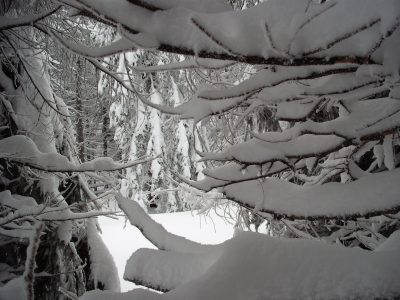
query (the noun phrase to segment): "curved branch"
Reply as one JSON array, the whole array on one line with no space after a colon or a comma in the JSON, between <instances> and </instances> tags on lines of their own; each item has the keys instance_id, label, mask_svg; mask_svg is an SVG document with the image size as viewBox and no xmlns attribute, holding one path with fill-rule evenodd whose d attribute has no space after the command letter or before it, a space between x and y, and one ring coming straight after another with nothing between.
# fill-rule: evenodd
<instances>
[{"instance_id":1,"label":"curved branch","mask_svg":"<svg viewBox=\"0 0 400 300\"><path fill-rule=\"evenodd\" d=\"M298 68L288 69L286 71L283 75L278 72L272 74L266 71L262 71L255 76L254 76L243 83L236 86L227 91L226 90L208 91L200 93L199 98L210 100L220 100L252 95L259 92L264 89L274 87L286 82L301 80L315 79L335 74L353 73L357 71L357 67L350 67L346 68L334 68L326 70L320 70L311 68L299 70Z\"/></svg>"},{"instance_id":2,"label":"curved branch","mask_svg":"<svg viewBox=\"0 0 400 300\"><path fill-rule=\"evenodd\" d=\"M385 214L393 214L400 211L400 201L397 196L400 192L400 186L396 183L400 177L400 169L394 170L363 177L358 180L345 184L332 182L316 186L301 186L288 182L273 178L268 178L262 183L263 189L267 191L267 197L265 202L259 181L253 181L236 184L224 188L223 192L226 198L238 203L251 209L258 207L258 203L263 203L259 211L272 214L277 218L283 218L292 220L296 219L319 220L339 219L350 220L355 220L362 217L370 217ZM379 198L379 203L375 200Z\"/></svg>"},{"instance_id":3,"label":"curved branch","mask_svg":"<svg viewBox=\"0 0 400 300\"><path fill-rule=\"evenodd\" d=\"M173 252L198 254L203 253L212 248L212 245L205 245L188 240L186 238L175 235L166 231L164 227L156 222L143 210L138 203L132 200L129 200L120 194L116 194L116 199L120 208L124 211L131 224L139 229L148 240L159 249Z\"/></svg>"},{"instance_id":4,"label":"curved branch","mask_svg":"<svg viewBox=\"0 0 400 300\"><path fill-rule=\"evenodd\" d=\"M327 50L340 42L353 36L358 33L363 31L380 22L381 22L381 19L379 18L368 24L364 25L350 33L348 33L343 36L336 39L328 44L327 46L318 48L314 50L307 52L302 55L307 56L326 50Z\"/></svg>"}]
</instances>

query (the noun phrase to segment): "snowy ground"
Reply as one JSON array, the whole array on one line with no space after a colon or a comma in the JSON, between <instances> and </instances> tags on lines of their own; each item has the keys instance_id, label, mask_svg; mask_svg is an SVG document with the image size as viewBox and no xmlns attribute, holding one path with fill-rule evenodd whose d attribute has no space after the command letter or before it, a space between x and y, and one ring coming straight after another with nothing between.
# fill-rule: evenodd
<instances>
[{"instance_id":1,"label":"snowy ground","mask_svg":"<svg viewBox=\"0 0 400 300\"><path fill-rule=\"evenodd\" d=\"M161 224L170 232L204 244L215 244L220 243L232 237L233 233L233 225L227 223L219 217L213 212L206 218L196 215L196 212L182 212L178 213L154 214L150 216L157 222ZM99 222L103 232L101 236L113 256L117 266L121 284L121 291L125 292L137 287L134 283L123 280L123 275L126 262L133 252L140 248L155 248L148 240L144 238L140 231L128 222L124 229L125 218L121 217L117 220L105 217L100 217Z\"/></svg>"}]
</instances>

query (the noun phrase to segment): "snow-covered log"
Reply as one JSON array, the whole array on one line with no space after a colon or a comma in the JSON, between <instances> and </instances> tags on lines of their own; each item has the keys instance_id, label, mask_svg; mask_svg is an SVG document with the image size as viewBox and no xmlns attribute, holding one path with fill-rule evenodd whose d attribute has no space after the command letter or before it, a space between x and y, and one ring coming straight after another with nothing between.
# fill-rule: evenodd
<instances>
[{"instance_id":1,"label":"snow-covered log","mask_svg":"<svg viewBox=\"0 0 400 300\"><path fill-rule=\"evenodd\" d=\"M354 249L312 241L298 239L290 240L273 238L257 233L242 233L234 238L214 247L209 253L192 257L186 254L168 253L143 249L134 253L126 267L134 267L135 276L152 287L176 287L170 292L162 294L141 290L134 290L123 294L95 291L87 293L79 299L86 300L97 299L176 299L303 299L368 299L389 298L398 295L400 285L397 279L400 274L400 262L398 258L399 231L384 243L388 245L386 252L382 244L382 251L369 251Z\"/></svg>"}]
</instances>

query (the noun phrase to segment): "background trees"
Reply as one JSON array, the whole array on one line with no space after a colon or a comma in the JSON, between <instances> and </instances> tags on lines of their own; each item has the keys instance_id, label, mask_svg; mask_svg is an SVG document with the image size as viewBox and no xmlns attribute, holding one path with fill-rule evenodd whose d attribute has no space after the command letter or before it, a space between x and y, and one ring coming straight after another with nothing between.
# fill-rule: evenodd
<instances>
[{"instance_id":1,"label":"background trees","mask_svg":"<svg viewBox=\"0 0 400 300\"><path fill-rule=\"evenodd\" d=\"M160 153L162 158L139 166L135 163L119 164L102 160L80 165L41 165L36 159L16 157L12 147L6 154L7 159L46 171L85 171L85 175L119 189L117 178L88 172L118 170L130 166L121 182L122 192L148 208L156 198L159 210L181 210L186 205L177 199L178 193L205 207L232 202L239 206L237 227L264 224L272 236L298 238L288 243L255 235L239 237L217 247L203 247L172 236L159 241L159 234L166 234L143 213L139 206L118 194L119 204L132 221L159 249L177 253L146 251L135 252L129 264L128 279L162 291L175 290L163 296L183 300L197 287L207 286L215 278L230 279L245 297L345 297L374 298L398 296L399 286L392 279L399 275L394 253L362 252L356 261L350 249L340 250L339 245L374 250L390 249L389 245L398 239L399 187L399 100L399 1L330 1L320 4L309 1L270 1L256 5L236 2L231 6L223 1L113 1L67 0L70 18L48 6L49 13L25 14L23 19L3 19L3 41L12 55L3 52L6 97L14 96L24 70L40 96L38 102L30 101L38 112L31 123L44 128L38 132L13 122L35 142L46 134L59 137L58 119L67 133L72 117L63 115L61 99L42 92L21 56L12 39L27 43L14 28L33 23L38 37L59 45L74 54L74 64L78 80L70 83L77 116L77 148L71 132L66 136L68 143L56 139L53 147L72 161L83 163L90 147L84 133L85 100L90 102L96 93L81 86L95 87L94 78L100 78L100 95L111 108L112 120L124 159L144 159ZM296 271L303 260L322 267L315 274L326 274L318 279L327 284L320 288L314 285L288 291L285 285L248 280L255 272L261 278L277 277L283 282L315 282L316 278L302 281ZM111 33L94 48L85 27L73 36L74 21L84 24L84 17L106 25ZM227 291L229 285L221 284L208 289L199 288L193 297L212 299ZM5 121L23 113L6 98L4 107ZM78 182L93 206L101 206L85 184L85 178L79 174ZM343 262L343 269L328 273L334 266L325 259L333 255ZM288 265L274 265L282 259L276 249L294 258ZM205 168L202 176L193 164L196 154ZM131 292L136 297L160 297L150 292ZM369 275L356 282L352 269ZM297 257L296 246L310 255L301 258ZM105 110L96 124L107 124ZM84 75L84 68L89 62L93 67ZM52 111L48 118L40 109ZM238 12L232 9L249 7L255 6ZM314 240L322 243L305 242L300 239ZM156 268L162 276L152 276ZM230 272L218 277L224 268ZM194 270L191 275L179 270ZM83 297L98 297L95 292ZM245 242L249 249L238 247ZM47 15L50 21L41 21Z\"/></svg>"},{"instance_id":2,"label":"background trees","mask_svg":"<svg viewBox=\"0 0 400 300\"><path fill-rule=\"evenodd\" d=\"M98 103L96 69L87 67L86 60L66 52L45 35L47 28L65 32L66 36L79 38L83 42L89 38L86 24L73 22L60 13L60 7L49 1L33 1L28 4L24 1L3 1L0 23L1 70L0 74L1 122L0 219L0 271L1 299L62 299L66 297L59 291L81 295L87 290L98 288L119 291L119 279L111 256L98 235L96 222L91 217L110 213L101 210L103 203L110 195L95 196L90 189L86 177L113 185L116 180L106 174L100 175L97 171L126 168L125 164L117 164L111 160L100 160L79 164L99 156L99 143L105 138L89 141L93 126L88 122L89 106ZM90 120L103 124L103 111L90 113L98 118ZM104 268L109 273L104 277Z\"/></svg>"},{"instance_id":3,"label":"background trees","mask_svg":"<svg viewBox=\"0 0 400 300\"><path fill-rule=\"evenodd\" d=\"M214 167L204 170L205 179L193 182L174 172L180 181L206 192L219 187L225 197L264 219L273 235L303 238L375 250L398 228L398 190L394 184L398 175L398 103L396 99L399 64L397 58L398 49L395 42L399 35L398 9L387 3L377 6L372 2L363 3L361 12L355 2L330 1L320 5L308 1L288 2L270 1L239 13L233 11L223 2L187 2L171 3L123 1L113 4L114 10L110 13L103 2L93 3L84 1L74 4L88 16L99 17L99 11L107 16L107 21L115 24L121 36L137 47L195 56L192 61L164 66L145 66L135 70L151 72L177 69L232 68L232 63L245 63L255 65L248 69L249 78L240 77L237 81L219 85L212 79L212 85L199 85L191 99L177 107L163 106L143 98L141 102L167 113L216 125L214 138L220 149L212 153L200 153L202 162L214 163ZM151 278L142 273L134 273L129 279L145 282ZM83 49L73 44L68 44L72 52L83 53ZM247 126L239 126L245 122L251 129L252 140L246 134ZM146 284L153 287L163 284L157 280ZM261 126L256 126L254 116L259 116ZM242 214L243 218L254 219L247 214ZM133 270L139 267L136 263L131 263ZM141 228L145 225L131 221ZM123 44L119 49L123 51L127 48ZM268 121L273 116L276 121ZM215 78L225 75L220 73Z\"/></svg>"}]
</instances>

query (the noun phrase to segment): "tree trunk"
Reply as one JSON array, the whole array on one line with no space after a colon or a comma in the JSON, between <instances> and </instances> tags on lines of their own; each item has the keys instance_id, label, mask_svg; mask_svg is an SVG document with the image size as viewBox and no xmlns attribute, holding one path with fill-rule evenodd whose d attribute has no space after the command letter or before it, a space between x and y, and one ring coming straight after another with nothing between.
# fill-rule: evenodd
<instances>
[{"instance_id":1,"label":"tree trunk","mask_svg":"<svg viewBox=\"0 0 400 300\"><path fill-rule=\"evenodd\" d=\"M82 164L85 160L84 136L83 111L82 98L81 80L83 72L83 65L82 58L78 57L77 64L77 74L76 97L76 108L78 113L77 128L77 132L78 152L78 156Z\"/></svg>"}]
</instances>

